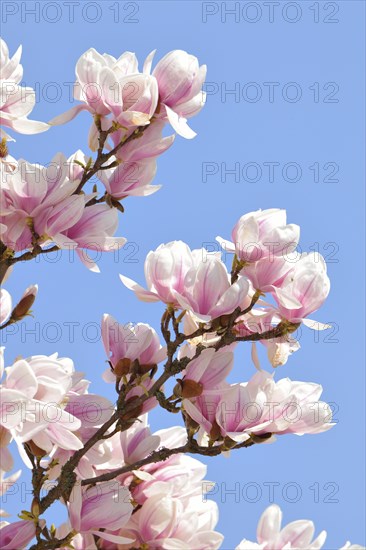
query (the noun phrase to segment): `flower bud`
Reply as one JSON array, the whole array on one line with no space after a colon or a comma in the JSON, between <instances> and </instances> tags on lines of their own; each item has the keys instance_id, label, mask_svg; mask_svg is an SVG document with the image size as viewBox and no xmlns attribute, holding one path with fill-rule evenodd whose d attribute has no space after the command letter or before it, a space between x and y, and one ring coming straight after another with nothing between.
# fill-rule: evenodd
<instances>
[{"instance_id":1,"label":"flower bud","mask_svg":"<svg viewBox=\"0 0 366 550\"><path fill-rule=\"evenodd\" d=\"M125 358L118 360L114 369L114 374L119 378L123 376L128 374L130 371L132 363L131 359Z\"/></svg>"},{"instance_id":2,"label":"flower bud","mask_svg":"<svg viewBox=\"0 0 366 550\"><path fill-rule=\"evenodd\" d=\"M181 387L181 394L182 398L190 398L197 397L201 395L203 390L203 384L199 382L197 382L193 380L188 379L186 380L179 381L179 383Z\"/></svg>"}]
</instances>

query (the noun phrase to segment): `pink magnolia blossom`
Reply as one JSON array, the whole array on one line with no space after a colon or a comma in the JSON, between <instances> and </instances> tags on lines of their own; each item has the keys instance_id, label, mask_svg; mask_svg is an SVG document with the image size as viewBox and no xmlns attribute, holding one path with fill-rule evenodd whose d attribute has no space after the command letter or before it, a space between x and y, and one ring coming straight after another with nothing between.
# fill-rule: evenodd
<instances>
[{"instance_id":1,"label":"pink magnolia blossom","mask_svg":"<svg viewBox=\"0 0 366 550\"><path fill-rule=\"evenodd\" d=\"M294 433L300 435L307 433L318 433L328 430L334 425L329 422L332 415L330 406L319 400L323 388L317 384L301 382L294 382L287 378L274 382L272 374L262 371L255 374L247 384L236 384L226 393L217 407L216 420L221 429L221 434L235 441L240 442L248 439L250 433L262 434L271 433L277 434Z\"/></svg>"},{"instance_id":2,"label":"pink magnolia blossom","mask_svg":"<svg viewBox=\"0 0 366 550\"><path fill-rule=\"evenodd\" d=\"M93 47L80 57L76 65L76 82L74 88L74 98L84 103L74 106L67 112L53 119L50 124L63 124L73 119L80 111L87 110L92 114L102 117L102 126L109 123L104 119L110 115L110 119L127 129L148 124L156 109L158 101L158 87L156 79L151 75L138 72L137 61L135 55L126 51L119 59L107 54L100 55ZM96 139L90 138L90 144L96 143L93 151L97 146ZM91 131L91 135L95 134L94 122Z\"/></svg>"},{"instance_id":3,"label":"pink magnolia blossom","mask_svg":"<svg viewBox=\"0 0 366 550\"><path fill-rule=\"evenodd\" d=\"M173 498L178 498L184 503L190 504L198 497L202 497L202 481L205 476L207 471L207 467L199 461L193 458L183 454L178 454L172 456L166 461L146 466L141 470L133 473L140 482L132 490L133 497L136 502L141 505L154 496L163 494Z\"/></svg>"},{"instance_id":4,"label":"pink magnolia blossom","mask_svg":"<svg viewBox=\"0 0 366 550\"><path fill-rule=\"evenodd\" d=\"M84 210L84 196L73 194L78 185L78 181L70 181L67 176L68 166L66 158L60 152L54 158L48 168L21 160L18 164L18 170L7 174L1 184L1 198L0 219L6 226L6 230L2 236L2 240L10 248L17 251L32 247L33 237L31 230L31 222L39 238L39 243L46 243L53 241L63 249L68 243L64 233L81 218Z\"/></svg>"},{"instance_id":5,"label":"pink magnolia blossom","mask_svg":"<svg viewBox=\"0 0 366 550\"><path fill-rule=\"evenodd\" d=\"M207 433L210 437L214 433L217 425L216 419L216 415L220 403L225 393L229 391L230 387L227 383L222 383L212 390L207 390L199 396L193 399L189 399L187 398L183 400L183 407L188 419L191 419L199 426L198 437L200 444L204 444L205 439L207 439Z\"/></svg>"},{"instance_id":6,"label":"pink magnolia blossom","mask_svg":"<svg viewBox=\"0 0 366 550\"><path fill-rule=\"evenodd\" d=\"M113 369L124 360L128 360L132 363L137 360L142 368L151 368L162 361L166 358L166 348L161 346L159 338L154 329L147 324L139 323L135 325L129 324L123 325L119 324L111 315L105 314L102 320L102 337L105 350ZM114 376L106 378L111 381L115 381Z\"/></svg>"},{"instance_id":7,"label":"pink magnolia blossom","mask_svg":"<svg viewBox=\"0 0 366 550\"><path fill-rule=\"evenodd\" d=\"M116 156L118 159L125 163L138 163L141 161L154 158L164 153L173 143L175 138L174 134L170 136L163 137L162 133L166 123L160 119L154 119L151 123L137 139L132 140L124 145L117 151ZM115 147L125 139L125 131L121 129L111 133L111 141Z\"/></svg>"},{"instance_id":8,"label":"pink magnolia blossom","mask_svg":"<svg viewBox=\"0 0 366 550\"><path fill-rule=\"evenodd\" d=\"M195 115L201 110L205 103L206 95L202 90L206 75L207 69L206 65L199 66L198 58L181 50L174 50L165 55L158 63L152 73L157 80L159 89L159 99L161 106L163 116L165 115L176 132L184 137L189 139L193 138L197 134L186 124L186 119Z\"/></svg>"},{"instance_id":9,"label":"pink magnolia blossom","mask_svg":"<svg viewBox=\"0 0 366 550\"><path fill-rule=\"evenodd\" d=\"M223 540L223 536L214 530L218 517L217 505L213 501L199 502L190 502L188 506L179 499L165 496L164 494L158 494L148 499L139 511L134 514L126 526L119 532L123 535L135 539L134 546L146 544L150 548L189 550L196 548L203 550L215 550L219 548ZM132 546L118 545L119 550L130 548Z\"/></svg>"},{"instance_id":10,"label":"pink magnolia blossom","mask_svg":"<svg viewBox=\"0 0 366 550\"><path fill-rule=\"evenodd\" d=\"M157 449L160 444L161 440L158 435L152 435L150 429L147 425L147 416L146 414L139 418L139 422L135 422L129 430L125 431L120 434L120 442L123 460L126 464L131 464L146 457L152 452Z\"/></svg>"},{"instance_id":11,"label":"pink magnolia blossom","mask_svg":"<svg viewBox=\"0 0 366 550\"><path fill-rule=\"evenodd\" d=\"M36 99L33 88L18 86L23 76L23 68L20 62L22 50L21 45L11 59L6 41L0 38L0 124L22 134L35 134L46 131L50 127L46 123L28 120L27 116L31 113L35 105ZM12 141L14 140L0 128L0 137Z\"/></svg>"},{"instance_id":12,"label":"pink magnolia blossom","mask_svg":"<svg viewBox=\"0 0 366 550\"><path fill-rule=\"evenodd\" d=\"M152 158L142 160L138 162L129 162L110 169L98 172L98 176L104 185L108 194L119 200L129 196L147 196L154 193L160 189L160 185L154 186L150 183L154 179L156 172L156 160Z\"/></svg>"},{"instance_id":13,"label":"pink magnolia blossom","mask_svg":"<svg viewBox=\"0 0 366 550\"><path fill-rule=\"evenodd\" d=\"M67 359L58 359L57 354L53 356L34 356L27 359L17 360L12 366L5 369L6 377L4 384L0 389L2 396L2 413L0 422L6 429L10 430L12 435L19 444L32 440L36 446L48 453L52 451L55 445L65 449L76 450L82 447L80 439L74 434L81 426L80 420L65 410L65 397L72 383L73 363ZM19 450L28 465L28 461L20 444Z\"/></svg>"},{"instance_id":14,"label":"pink magnolia blossom","mask_svg":"<svg viewBox=\"0 0 366 550\"><path fill-rule=\"evenodd\" d=\"M174 290L173 294L181 308L190 311L200 322L208 322L223 315L231 314L236 308L241 307L245 308L249 304L250 300L248 296L249 286L247 279L241 276L234 284L230 284L230 278L225 265L220 258L213 254L207 254L205 260L197 262L197 255L195 265L187 271L183 284L183 290Z\"/></svg>"},{"instance_id":15,"label":"pink magnolia blossom","mask_svg":"<svg viewBox=\"0 0 366 550\"><path fill-rule=\"evenodd\" d=\"M137 297L142 301L151 302L161 301L180 307L175 292L183 293L185 277L188 271L194 264L194 257L193 253L187 245L181 241L174 241L166 244L162 244L154 251L150 251L146 257L144 269L148 290L146 290L135 282L127 277L120 275L121 280L126 287L134 291Z\"/></svg>"},{"instance_id":16,"label":"pink magnolia blossom","mask_svg":"<svg viewBox=\"0 0 366 550\"><path fill-rule=\"evenodd\" d=\"M95 204L85 208L80 218L65 232L66 244L70 247L74 247L81 260L87 267L93 271L99 272L98 266L90 257L85 255L80 249L84 248L97 251L98 252L115 250L120 248L128 241L123 237L116 237L114 234L118 226L118 213L115 208L111 208L105 204Z\"/></svg>"},{"instance_id":17,"label":"pink magnolia blossom","mask_svg":"<svg viewBox=\"0 0 366 550\"><path fill-rule=\"evenodd\" d=\"M254 308L243 317L238 319L235 329L238 336L246 336L257 333L263 333L274 328L281 320L277 310L270 306L268 307ZM260 340L260 343L266 347L268 359L273 367L277 367L286 364L288 359L291 354L300 349L300 343L294 338L294 334L289 334L277 338ZM252 342L252 359L256 368L260 370L259 360L256 346L256 342Z\"/></svg>"},{"instance_id":18,"label":"pink magnolia blossom","mask_svg":"<svg viewBox=\"0 0 366 550\"><path fill-rule=\"evenodd\" d=\"M263 258L273 258L273 256L285 256L295 249L299 241L300 229L298 225L286 223L286 210L272 208L274 209L261 210L243 215L232 230L232 238L233 242L227 241L220 237L216 238L227 252L235 252L240 261L247 262L255 262Z\"/></svg>"},{"instance_id":19,"label":"pink magnolia blossom","mask_svg":"<svg viewBox=\"0 0 366 550\"><path fill-rule=\"evenodd\" d=\"M263 292L267 292L273 289L273 287L280 287L287 273L293 268L293 264L286 260L286 258L282 256L274 256L272 257L266 257L254 262L247 263L242 269L240 273L249 279L255 289Z\"/></svg>"},{"instance_id":20,"label":"pink magnolia blossom","mask_svg":"<svg viewBox=\"0 0 366 550\"><path fill-rule=\"evenodd\" d=\"M254 549L267 550L271 550L275 548L279 550L285 549L294 550L306 549L307 550L320 550L323 546L325 542L327 534L323 531L313 540L315 529L313 522L309 520L298 520L290 523L281 529L282 517L282 512L278 505L271 505L263 513L259 521L257 529L257 536L258 544L244 539L236 548L236 550L250 550Z\"/></svg>"},{"instance_id":21,"label":"pink magnolia blossom","mask_svg":"<svg viewBox=\"0 0 366 550\"><path fill-rule=\"evenodd\" d=\"M28 544L36 536L36 527L34 522L29 520L22 520L11 523L1 522L0 527L0 546L2 550L22 550L26 548ZM40 520L41 528L45 525L45 520Z\"/></svg>"},{"instance_id":22,"label":"pink magnolia blossom","mask_svg":"<svg viewBox=\"0 0 366 550\"><path fill-rule=\"evenodd\" d=\"M131 502L131 496L127 488L122 486L116 481L110 482L101 482L96 486L85 489L81 487L80 482L77 482L74 486L71 493L68 507L69 509L69 518L71 526L75 531L93 540L91 535L96 535L102 539L121 544L131 542L131 538L113 535L105 532L104 529L114 531L122 528L128 521L132 513L133 509Z\"/></svg>"},{"instance_id":23,"label":"pink magnolia blossom","mask_svg":"<svg viewBox=\"0 0 366 550\"><path fill-rule=\"evenodd\" d=\"M272 293L278 305L279 313L287 320L295 323L300 322L311 313L317 310L322 305L329 293L330 287L330 282L326 272L326 264L323 257L319 254L302 254L301 258L294 264L294 266L284 279L280 287L273 287ZM314 323L310 321L310 326Z\"/></svg>"},{"instance_id":24,"label":"pink magnolia blossom","mask_svg":"<svg viewBox=\"0 0 366 550\"><path fill-rule=\"evenodd\" d=\"M191 397L190 393L196 394L193 397L200 395L205 391L213 389L221 384L226 378L233 368L234 358L233 352L225 348L221 350L209 349L203 350L199 356L191 361L183 373L183 379L181 382L181 391L183 397ZM193 388L190 383L194 382Z\"/></svg>"}]
</instances>

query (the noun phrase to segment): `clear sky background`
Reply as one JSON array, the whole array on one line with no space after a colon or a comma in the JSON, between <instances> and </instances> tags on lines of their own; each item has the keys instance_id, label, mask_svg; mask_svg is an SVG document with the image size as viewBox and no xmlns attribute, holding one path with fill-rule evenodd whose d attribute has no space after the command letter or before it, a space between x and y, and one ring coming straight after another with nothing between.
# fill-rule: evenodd
<instances>
[{"instance_id":1,"label":"clear sky background","mask_svg":"<svg viewBox=\"0 0 366 550\"><path fill-rule=\"evenodd\" d=\"M156 182L164 187L152 197L128 199L119 232L133 244L121 251L119 259L106 254L100 262L101 274L91 273L76 260L72 264L66 254L55 262L44 259L17 266L6 286L16 300L28 284L39 283L40 290L34 309L35 316L3 336L8 365L19 355L59 353L73 358L76 368L92 381L91 390L113 398L113 388L100 380L106 360L97 329L102 313L112 313L120 322L143 321L157 327L163 309L160 304L142 304L119 282L119 272L143 283L143 262L148 251L169 240L182 239L194 248L213 241L217 234L228 238L235 222L245 212L273 207L287 208L289 221L300 224L302 250L318 250L326 256L332 287L327 303L312 317L333 324L334 330L315 335L304 328L300 338L301 348L275 376L318 382L324 386L323 399L335 404L337 427L318 436L283 436L274 445L261 445L232 454L230 458L207 459L207 478L218 483L216 499L220 507L219 530L225 535L224 550L232 549L244 536L253 541L259 515L273 500L283 508L285 522L302 518L313 518L317 531L328 530L327 549L339 548L347 539L364 544L365 483L364 472L364 234L364 2L195 2L191 1L97 2L3 2L1 32L13 53L20 43L23 47L24 82L38 90L39 101L31 118L45 121L70 108L68 83L74 82L74 66L80 55L92 46L117 57L125 50L135 51L141 61L155 47L159 58L172 49L185 49L208 65L208 99L206 107L191 123L199 136L190 142L178 137L173 147L159 159ZM18 136L10 151L15 157L45 164L60 150L68 156L80 147L86 152L90 116L83 114L71 123L34 137ZM239 351L231 381L247 380L254 371L247 348ZM178 418L156 410L150 417L153 429L175 424ZM20 492L3 505L14 514L19 508ZM73 340L69 333L70 323L78 323ZM21 507L29 508L29 495ZM50 512L56 523L61 518ZM37 16L26 10L40 10Z\"/></svg>"}]
</instances>

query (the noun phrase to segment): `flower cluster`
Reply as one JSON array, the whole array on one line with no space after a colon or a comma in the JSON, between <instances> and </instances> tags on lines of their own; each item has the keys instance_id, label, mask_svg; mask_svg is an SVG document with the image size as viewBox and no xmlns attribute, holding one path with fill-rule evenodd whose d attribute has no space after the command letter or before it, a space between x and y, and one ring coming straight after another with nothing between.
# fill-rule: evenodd
<instances>
[{"instance_id":1,"label":"flower cluster","mask_svg":"<svg viewBox=\"0 0 366 550\"><path fill-rule=\"evenodd\" d=\"M328 325L306 318L323 304L329 292L330 284L324 259L320 254L309 253L299 254L294 258L290 253L296 248L299 238L299 226L286 224L286 212L280 208L249 213L241 217L233 231L233 238L237 239L235 243L219 240L224 249L235 253L231 273L227 269L218 252L208 253L205 249L191 250L184 242L176 241L159 246L157 250L148 254L145 263L146 289L121 274L121 280L141 301L161 301L171 307L185 311L189 334L193 324L205 323L209 327L215 328L227 322L227 318L237 310L235 331L239 337L255 342L259 340L268 348L268 355L272 365L276 366L286 363L288 355L300 347L290 336L301 323L316 330L327 329ZM266 333L272 330L273 338L258 339L252 335L260 333ZM271 303L257 299L266 293L273 299ZM253 308L249 307L254 298L260 307ZM257 353L253 348L253 359L258 364ZM277 335L274 329L276 325L282 328Z\"/></svg>"},{"instance_id":2,"label":"flower cluster","mask_svg":"<svg viewBox=\"0 0 366 550\"><path fill-rule=\"evenodd\" d=\"M204 495L206 466L189 455L216 456L275 441L276 436L290 434L318 434L333 427L330 405L320 400L323 389L319 384L282 378L261 369L256 343L264 345L273 368L281 365L300 347L294 335L301 324L320 331L329 326L307 318L320 308L331 290L325 262L319 254L297 254L300 227L287 223L286 210L276 208L243 214L232 231L232 241L217 238L222 248L234 257L229 270L220 253L191 248L181 240L163 244L148 254L145 263L146 289L122 274L121 281L142 301L164 303L159 333L144 322L120 324L109 313L102 316L101 331L108 366L101 378L114 384L115 402L89 391L90 382L75 369L72 359L50 355L19 356L4 369L3 347L0 352L0 495L17 482L20 472L9 474L14 464L12 451L17 450L25 465L32 470L32 502L29 510L22 510L16 522L0 522L0 545L3 550L23 549L36 540L31 549L120 550L218 550L224 539L216 530L218 507ZM93 116L88 142L95 159L78 150L69 158L59 152L47 167L10 157L7 148L8 134L1 133L0 160L0 279L3 283L16 263L30 260L43 253L63 249L75 250L86 265L97 272L98 268L84 253L84 249L106 251L123 246L127 239L115 236L123 200L130 196L146 196L160 189L151 183L156 174L156 158L171 146L175 136L164 136L168 122L178 134L189 139L196 135L186 122L204 106L205 98L202 88L207 73L196 57L178 49L169 53L153 67L154 51L148 56L140 73L135 53L125 52L118 58L89 49L77 62L74 98L80 103L50 122L50 126L68 122L83 110ZM27 120L36 100L32 89L21 87L20 48L11 59L5 41L1 41L1 92L0 123L16 132L35 133L49 129L48 125ZM312 521L296 521L281 529L282 513L276 505L266 510L259 523L256 543L244 539L236 549L320 549L326 540L324 531L315 540ZM38 290L37 285L28 286L16 306L7 290L0 290L0 331L30 315ZM178 416L182 425L151 432L147 413L157 406ZM237 348L243 341L252 343L252 359L257 371L244 375L242 366L235 368ZM43 516L56 501L62 504L68 520L56 526L48 526ZM85 188L94 175L104 187ZM342 549L362 547L348 543Z\"/></svg>"},{"instance_id":3,"label":"flower cluster","mask_svg":"<svg viewBox=\"0 0 366 550\"><path fill-rule=\"evenodd\" d=\"M157 191L162 186L150 184L156 175L156 158L171 146L175 136L163 137L163 129L169 121L175 130L188 139L196 134L187 126L186 119L198 113L204 104L205 96L201 89L205 78L206 66L200 66L196 57L179 50L168 53L157 65L151 75L152 53L147 59L141 74L135 54L126 51L118 59L91 49L80 57L76 67L75 99L82 102L66 113L55 118L50 125L66 123L84 109L93 115L89 138L90 149L98 152L95 162L79 150L67 159L61 152L55 156L47 167L21 159L17 161L8 155L6 143L10 138L5 133L0 152L0 224L2 241L7 248L9 263L17 261L12 254L25 250L31 251L20 258L29 259L47 250L48 245L62 249L75 250L84 264L94 271L100 270L83 250L112 251L126 244L126 238L114 236L118 226L118 211L125 211L120 201L129 196L147 196ZM32 133L49 129L47 124L28 121L25 117L33 107L35 99L33 90L17 86L23 74L19 63L21 48L10 60L6 43L1 40L2 93L5 102L1 109L0 123L17 131ZM95 175L105 190L100 197L95 185L87 194L83 192L84 185Z\"/></svg>"}]
</instances>

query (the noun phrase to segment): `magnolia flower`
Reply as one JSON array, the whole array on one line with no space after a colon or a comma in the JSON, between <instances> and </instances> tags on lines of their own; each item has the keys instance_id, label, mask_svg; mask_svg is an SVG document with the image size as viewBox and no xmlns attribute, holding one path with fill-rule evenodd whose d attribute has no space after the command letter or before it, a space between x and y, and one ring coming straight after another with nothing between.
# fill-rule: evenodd
<instances>
[{"instance_id":1,"label":"magnolia flower","mask_svg":"<svg viewBox=\"0 0 366 550\"><path fill-rule=\"evenodd\" d=\"M185 398L189 398L196 397L204 392L215 388L223 382L233 368L234 356L232 351L228 351L224 350L220 350L216 352L215 349L209 349L203 350L199 356L191 361L183 373L183 378L180 382L178 388L178 394Z\"/></svg>"},{"instance_id":2,"label":"magnolia flower","mask_svg":"<svg viewBox=\"0 0 366 550\"><path fill-rule=\"evenodd\" d=\"M135 282L127 277L120 275L121 280L125 286L135 292L136 296L142 301L149 302L162 301L179 307L179 303L177 299L176 293L183 294L185 276L190 268L194 265L194 258L193 253L187 245L181 241L174 241L166 244L162 244L154 251L150 251L146 257L144 269L148 290L146 290Z\"/></svg>"},{"instance_id":3,"label":"magnolia flower","mask_svg":"<svg viewBox=\"0 0 366 550\"><path fill-rule=\"evenodd\" d=\"M74 88L74 99L84 102L72 108L67 112L53 119L50 124L63 124L73 119L80 112L87 109L91 114L102 117L102 122L108 123L103 119L110 115L112 120L127 129L148 124L156 109L158 101L158 86L155 77L148 74L138 73L136 55L126 51L118 60L109 54L100 54L92 47L80 57L76 65L76 82Z\"/></svg>"},{"instance_id":4,"label":"magnolia flower","mask_svg":"<svg viewBox=\"0 0 366 550\"><path fill-rule=\"evenodd\" d=\"M147 196L154 193L160 189L160 185L154 186L149 184L154 179L156 172L156 160L153 158L142 160L138 162L129 162L107 170L100 171L97 175L104 185L108 194L113 197L119 200L129 196Z\"/></svg>"},{"instance_id":5,"label":"magnolia flower","mask_svg":"<svg viewBox=\"0 0 366 550\"><path fill-rule=\"evenodd\" d=\"M279 550L295 550L299 549L314 550L320 550L323 546L327 536L326 531L322 531L314 541L313 539L315 528L313 522L309 520L298 520L290 523L281 530L282 516L282 512L278 505L271 505L265 511L260 518L257 529L257 537L258 543L254 543L245 539L236 547L236 550L250 550L254 549L267 550L271 550L275 548Z\"/></svg>"},{"instance_id":6,"label":"magnolia flower","mask_svg":"<svg viewBox=\"0 0 366 550\"><path fill-rule=\"evenodd\" d=\"M232 238L233 242L227 241L219 237L216 238L227 252L234 252L240 261L245 262L255 262L263 258L269 258L272 260L274 256L282 256L284 257L295 249L298 243L300 234L300 228L296 224L286 224L286 211L281 209L268 209L249 213L242 216L233 229L232 234Z\"/></svg>"},{"instance_id":7,"label":"magnolia flower","mask_svg":"<svg viewBox=\"0 0 366 550\"><path fill-rule=\"evenodd\" d=\"M166 348L161 346L158 335L153 328L146 324L141 323L121 325L110 315L106 314L102 318L102 337L105 350L115 375L119 376L129 373L133 362L137 360L142 373L146 372L166 358ZM114 374L111 378L111 381L115 381Z\"/></svg>"},{"instance_id":8,"label":"magnolia flower","mask_svg":"<svg viewBox=\"0 0 366 550\"><path fill-rule=\"evenodd\" d=\"M147 500L139 511L134 513L127 525L120 531L121 535L134 539L133 547L145 545L150 548L173 548L179 550L189 550L195 548L202 550L215 550L219 548L223 540L223 536L214 530L218 517L217 505L213 501L199 502L189 502L187 506L179 499L165 496L164 493L155 495ZM131 546L119 545L119 550L131 548Z\"/></svg>"},{"instance_id":9,"label":"magnolia flower","mask_svg":"<svg viewBox=\"0 0 366 550\"><path fill-rule=\"evenodd\" d=\"M160 155L170 148L174 141L175 135L163 137L162 132L165 126L165 121L158 119L152 121L150 125L145 128L143 133L136 139L132 140L120 147L115 156L121 161L128 164L137 163L146 159L151 159ZM117 146L124 139L125 131L121 129L111 133L111 138L113 146Z\"/></svg>"},{"instance_id":10,"label":"magnolia flower","mask_svg":"<svg viewBox=\"0 0 366 550\"><path fill-rule=\"evenodd\" d=\"M19 451L27 464L29 463L21 444L27 442L36 449L40 449L47 453L51 452L55 445L68 450L76 450L82 447L80 439L74 434L82 425L80 420L65 410L66 401L65 397L72 384L73 365L71 360L60 358L56 354L50 357L44 356L35 356L24 359L17 360L12 366L5 369L6 378L0 389L2 400L2 408L0 422L11 434L19 445Z\"/></svg>"},{"instance_id":11,"label":"magnolia flower","mask_svg":"<svg viewBox=\"0 0 366 550\"><path fill-rule=\"evenodd\" d=\"M1 183L1 196L0 219L6 226L6 230L2 236L3 242L11 249L19 251L33 246L34 236L33 232L39 236L38 243L43 244L53 241L61 248L65 248L69 241L65 236L66 231L80 219L84 210L84 196L73 194L78 185L78 181L70 181L67 176L68 166L67 161L63 154L59 153L53 159L48 168L35 164L31 164L24 160L19 161L17 171L5 174L5 178Z\"/></svg>"},{"instance_id":12,"label":"magnolia flower","mask_svg":"<svg viewBox=\"0 0 366 550\"><path fill-rule=\"evenodd\" d=\"M291 322L296 323L303 321L308 315L316 310L322 305L329 293L330 287L330 282L326 272L326 264L323 257L319 254L303 254L284 279L280 287L273 287L272 293L278 305L278 309L281 316ZM310 321L310 327L315 322Z\"/></svg>"},{"instance_id":13,"label":"magnolia flower","mask_svg":"<svg viewBox=\"0 0 366 550\"><path fill-rule=\"evenodd\" d=\"M290 263L284 256L273 256L272 258L268 257L265 257L257 261L248 263L243 267L240 273L249 279L255 289L264 292L269 292L275 287L281 287L281 286L286 275L293 267L293 263Z\"/></svg>"},{"instance_id":14,"label":"magnolia flower","mask_svg":"<svg viewBox=\"0 0 366 550\"><path fill-rule=\"evenodd\" d=\"M0 527L0 546L2 550L22 550L26 548L28 544L36 536L36 526L34 522L29 520L22 520L11 523L1 522ZM40 525L43 529L45 525L45 520L40 520Z\"/></svg>"},{"instance_id":15,"label":"magnolia flower","mask_svg":"<svg viewBox=\"0 0 366 550\"><path fill-rule=\"evenodd\" d=\"M163 494L173 498L179 498L181 502L188 504L192 504L196 497L202 497L202 483L207 471L207 467L199 461L182 453L171 457L166 461L155 464L148 465L141 470L134 473L134 476L140 481L132 491L133 497L138 504L142 505L152 497ZM125 480L124 483L128 482L130 480ZM206 482L207 487L210 484Z\"/></svg>"},{"instance_id":16,"label":"magnolia flower","mask_svg":"<svg viewBox=\"0 0 366 550\"><path fill-rule=\"evenodd\" d=\"M195 137L196 133L187 125L186 119L195 115L201 110L205 103L206 95L202 90L206 75L207 69L206 65L199 66L198 58L181 50L174 50L165 55L157 64L152 74L157 79L159 90L159 99L162 110L162 115L166 116L172 126L177 133L188 139Z\"/></svg>"},{"instance_id":17,"label":"magnolia flower","mask_svg":"<svg viewBox=\"0 0 366 550\"><path fill-rule=\"evenodd\" d=\"M182 308L186 310L191 311L195 318L202 322L208 322L221 316L231 314L238 307L245 307L249 304L250 300L248 296L249 286L247 279L241 276L234 284L230 284L230 278L225 265L218 256L206 254L206 260L197 262L197 255L195 265L188 270L183 282L183 289L179 291L174 289L173 295Z\"/></svg>"},{"instance_id":18,"label":"magnolia flower","mask_svg":"<svg viewBox=\"0 0 366 550\"><path fill-rule=\"evenodd\" d=\"M319 400L323 389L319 384L300 382L294 382L288 379L284 379L274 382L272 375L263 371L255 374L247 384L235 384L225 395L219 404L216 419L222 434L236 441L246 440L249 431L257 434L274 433L280 434L291 433L301 435L307 433L318 433L329 430L334 424L330 423L332 413L329 405ZM232 404L237 412L233 415L229 412Z\"/></svg>"},{"instance_id":19,"label":"magnolia flower","mask_svg":"<svg viewBox=\"0 0 366 550\"><path fill-rule=\"evenodd\" d=\"M276 309L269 307L262 307L260 308L253 308L249 313L238 319L235 328L235 332L240 336L246 336L257 333L261 334L274 328L281 320ZM268 359L273 367L277 367L285 364L291 354L300 349L300 345L291 333L277 338L260 340L260 343L266 347ZM252 360L257 369L261 370L256 346L256 342L252 342Z\"/></svg>"},{"instance_id":20,"label":"magnolia flower","mask_svg":"<svg viewBox=\"0 0 366 550\"><path fill-rule=\"evenodd\" d=\"M27 118L35 106L36 98L33 88L18 86L23 76L23 68L20 62L22 50L21 45L11 59L9 56L9 51L6 42L0 38L0 124L23 134L34 134L46 131L50 127L46 123L29 120ZM0 132L0 137L12 141L13 139L1 129Z\"/></svg>"},{"instance_id":21,"label":"magnolia flower","mask_svg":"<svg viewBox=\"0 0 366 550\"><path fill-rule=\"evenodd\" d=\"M96 486L85 489L81 487L80 482L75 483L71 493L68 505L69 517L71 527L86 538L85 543L89 540L93 542L93 535L117 544L130 543L132 538L111 535L105 532L106 529L113 531L120 529L127 523L133 511L133 507L130 501L131 496L127 488L122 486L116 481L111 482L101 482Z\"/></svg>"},{"instance_id":22,"label":"magnolia flower","mask_svg":"<svg viewBox=\"0 0 366 550\"><path fill-rule=\"evenodd\" d=\"M112 251L120 248L128 241L123 237L113 236L118 226L118 213L115 208L111 208L105 204L95 204L85 208L79 218L65 233L64 245L75 248L78 255L82 262L92 271L99 272L99 268L95 262L89 257L84 254L80 249L85 248L99 252L104 251Z\"/></svg>"},{"instance_id":23,"label":"magnolia flower","mask_svg":"<svg viewBox=\"0 0 366 550\"><path fill-rule=\"evenodd\" d=\"M301 382L294 382L287 378L274 382L273 375L263 371L255 374L248 383L236 384L220 392L223 396L218 400L209 402L209 396L202 396L196 400L184 400L184 407L189 416L201 426L201 430L209 434L216 424L218 429L215 439L219 440L227 437L231 440L240 443L250 439L251 434L260 435L294 433L300 435L307 433L319 433L330 429L333 425L330 421L332 414L329 405L319 400L323 388L317 384ZM210 411L206 408L209 403Z\"/></svg>"}]
</instances>

